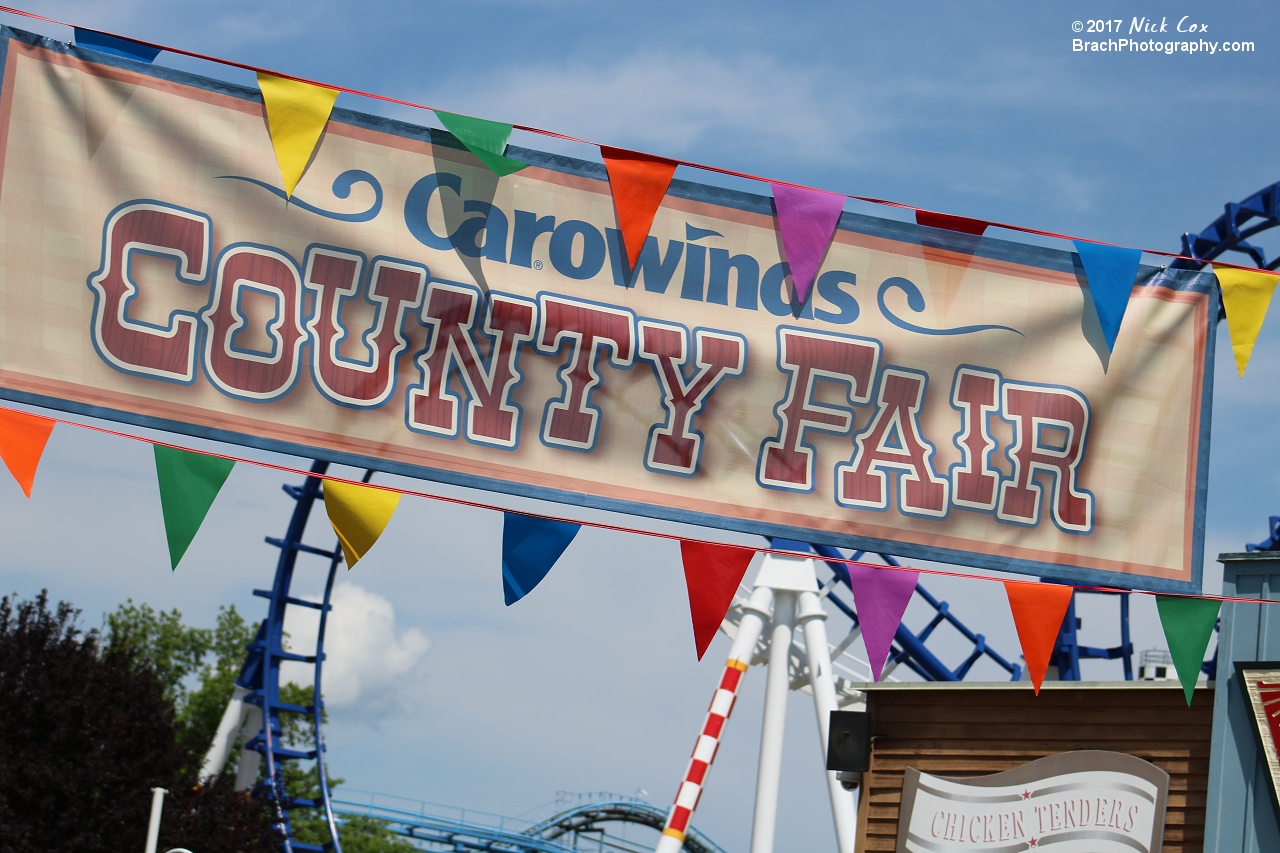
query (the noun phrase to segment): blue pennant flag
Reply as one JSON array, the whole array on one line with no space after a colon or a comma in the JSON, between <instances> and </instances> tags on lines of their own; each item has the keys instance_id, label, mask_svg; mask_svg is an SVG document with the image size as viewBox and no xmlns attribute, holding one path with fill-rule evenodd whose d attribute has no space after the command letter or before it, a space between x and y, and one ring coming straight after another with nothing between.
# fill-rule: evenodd
<instances>
[{"instance_id":1,"label":"blue pennant flag","mask_svg":"<svg viewBox=\"0 0 1280 853\"><path fill-rule=\"evenodd\" d=\"M91 30L75 27L73 33L76 46L83 47L129 59L150 63L157 57L162 49L149 46L130 40Z\"/></svg>"},{"instance_id":2,"label":"blue pennant flag","mask_svg":"<svg viewBox=\"0 0 1280 853\"><path fill-rule=\"evenodd\" d=\"M502 572L505 602L508 606L524 597L543 579L577 534L581 525L512 513L504 513L504 526L502 548Z\"/></svg>"},{"instance_id":3,"label":"blue pennant flag","mask_svg":"<svg viewBox=\"0 0 1280 853\"><path fill-rule=\"evenodd\" d=\"M1112 351L1127 306L1142 254L1141 250L1077 241L1073 241L1088 279L1089 288L1108 348Z\"/></svg>"}]
</instances>

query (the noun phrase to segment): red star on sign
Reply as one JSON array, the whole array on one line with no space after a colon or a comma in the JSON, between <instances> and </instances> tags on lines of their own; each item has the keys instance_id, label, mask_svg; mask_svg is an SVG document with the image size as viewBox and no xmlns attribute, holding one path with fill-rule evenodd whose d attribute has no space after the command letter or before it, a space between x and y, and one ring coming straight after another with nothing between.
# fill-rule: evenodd
<instances>
[{"instance_id":1,"label":"red star on sign","mask_svg":"<svg viewBox=\"0 0 1280 853\"><path fill-rule=\"evenodd\" d=\"M1029 847L1037 847L1038 843L1038 839L1032 837L1029 841Z\"/></svg>"},{"instance_id":2,"label":"red star on sign","mask_svg":"<svg viewBox=\"0 0 1280 853\"><path fill-rule=\"evenodd\" d=\"M1027 800L1031 798L1031 793L1028 789L1023 791L1022 796L1023 800Z\"/></svg>"}]
</instances>

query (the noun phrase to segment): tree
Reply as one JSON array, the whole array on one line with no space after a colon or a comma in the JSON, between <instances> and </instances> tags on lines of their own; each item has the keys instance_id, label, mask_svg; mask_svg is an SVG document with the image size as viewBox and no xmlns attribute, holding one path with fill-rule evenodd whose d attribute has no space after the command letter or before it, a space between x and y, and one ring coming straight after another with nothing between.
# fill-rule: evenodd
<instances>
[{"instance_id":1,"label":"tree","mask_svg":"<svg viewBox=\"0 0 1280 853\"><path fill-rule=\"evenodd\" d=\"M180 611L159 612L130 600L105 616L102 631L81 632L77 624L79 612L64 601L51 613L44 592L33 601L0 598L0 853L116 853L135 853L144 843L152 787L168 788L161 824L160 848L187 847L202 853L261 853L278 849L266 801L234 789L235 761L216 779L202 785L198 775L256 630L232 606L220 608L214 629L185 626ZM356 816L344 821L340 834L345 853L411 853L415 848L380 820ZM319 796L317 769L286 763L286 787L294 796ZM313 809L293 812L297 840L328 843L328 828ZM281 718L283 740L304 749L312 737L309 719L286 713ZM313 703L313 688L284 683L280 692L283 702L307 707Z\"/></svg>"},{"instance_id":2,"label":"tree","mask_svg":"<svg viewBox=\"0 0 1280 853\"><path fill-rule=\"evenodd\" d=\"M105 618L107 648L129 649L138 657L151 663L165 686L166 694L174 704L179 741L195 760L197 769L212 740L245 659L247 644L253 640L256 626L246 621L233 605L220 607L215 627L211 629L193 628L183 625L181 611L156 612L147 604L135 605L131 599ZM235 761L227 770L234 775Z\"/></svg>"},{"instance_id":3,"label":"tree","mask_svg":"<svg viewBox=\"0 0 1280 853\"><path fill-rule=\"evenodd\" d=\"M34 601L0 598L0 805L0 851L7 853L135 853L144 846L153 787L169 788L161 837L175 846L180 838L201 840L200 853L249 853L274 849L267 834L270 824L261 802L235 792L223 781L199 787L194 770L199 757L181 744L172 696L182 694L183 673L192 670L194 635L180 623L180 614L156 614L144 606L126 611L130 618L106 625L115 642L101 643L99 631L81 632L77 624L79 612L64 601L51 612L44 591ZM142 649L155 653L156 662L141 653Z\"/></svg>"},{"instance_id":4,"label":"tree","mask_svg":"<svg viewBox=\"0 0 1280 853\"><path fill-rule=\"evenodd\" d=\"M16 853L136 851L144 845L151 787L172 784L185 758L174 737L173 706L165 697L165 684L152 667L140 664L127 650L102 651L96 630L83 634L77 626L79 612L64 601L50 612L45 591L32 602L0 598L0 791L0 848Z\"/></svg>"}]
</instances>

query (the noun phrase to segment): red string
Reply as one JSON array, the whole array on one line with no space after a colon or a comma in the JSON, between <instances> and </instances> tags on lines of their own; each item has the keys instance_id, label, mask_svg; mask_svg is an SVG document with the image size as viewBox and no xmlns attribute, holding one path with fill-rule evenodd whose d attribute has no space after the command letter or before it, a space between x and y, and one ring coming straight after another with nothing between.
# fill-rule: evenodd
<instances>
[{"instance_id":1,"label":"red string","mask_svg":"<svg viewBox=\"0 0 1280 853\"><path fill-rule=\"evenodd\" d=\"M91 28L78 27L152 48L244 70L267 74L371 99L434 112L436 108L409 101L339 85L325 83L252 65ZM753 174L672 157L662 157L688 167L758 182L778 184L811 191L826 191L783 180L765 178ZM1012 231L1057 239L1121 248L1126 248L1110 242L1076 237L1049 231L983 219L988 225ZM1144 253L1162 257L1273 275L1278 275L1275 271L1217 260L1207 261L1203 259L1160 250L1142 249ZM569 135L528 125L512 124L513 128L526 132L600 148L600 144ZM929 213L941 213L889 200L837 192L851 199L882 206ZM78 28L73 24L8 6L0 6L0 11L67 27Z\"/></svg>"},{"instance_id":2,"label":"red string","mask_svg":"<svg viewBox=\"0 0 1280 853\"><path fill-rule=\"evenodd\" d=\"M796 557L798 552L763 547L745 546L699 539L664 532L645 530L612 523L583 520L525 510L511 509L480 501L442 495L324 474L322 479L360 486L467 507L509 513L592 528L677 541L692 541L704 544L747 548L760 553ZM195 450L165 441L158 441L100 426L55 417L49 417L57 423L166 448L199 454L305 477L318 476L309 471L282 464L248 459L223 453ZM1005 579L976 574L935 569L885 565L838 557L812 556L819 560L892 571L910 571L935 576L1008 583L1039 584L1039 580ZM1268 600L1236 597L1163 592L1146 594L1245 603L1280 604L1280 600ZM1076 590L1115 594L1136 592L1128 589L1107 586L1072 584Z\"/></svg>"}]
</instances>

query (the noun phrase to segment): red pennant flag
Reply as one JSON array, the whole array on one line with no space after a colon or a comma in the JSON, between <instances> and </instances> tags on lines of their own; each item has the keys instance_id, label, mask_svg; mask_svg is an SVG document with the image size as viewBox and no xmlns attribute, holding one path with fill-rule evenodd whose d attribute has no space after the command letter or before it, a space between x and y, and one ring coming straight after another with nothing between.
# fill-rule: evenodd
<instances>
[{"instance_id":1,"label":"red pennant flag","mask_svg":"<svg viewBox=\"0 0 1280 853\"><path fill-rule=\"evenodd\" d=\"M658 208L667 192L670 182L678 164L674 161L622 149L601 146L600 150L606 166L621 233L631 268L634 269Z\"/></svg>"},{"instance_id":2,"label":"red pennant flag","mask_svg":"<svg viewBox=\"0 0 1280 853\"><path fill-rule=\"evenodd\" d=\"M8 409L0 409L0 457L23 490L26 496L30 497L37 468L49 437L56 422L51 419Z\"/></svg>"},{"instance_id":3,"label":"red pennant flag","mask_svg":"<svg viewBox=\"0 0 1280 853\"><path fill-rule=\"evenodd\" d=\"M950 236L922 233L920 241L923 258L926 262L926 273L930 286L929 300L939 321L946 317L988 225L985 221L916 209L915 217L918 225L953 232Z\"/></svg>"},{"instance_id":4,"label":"red pennant flag","mask_svg":"<svg viewBox=\"0 0 1280 853\"><path fill-rule=\"evenodd\" d=\"M989 224L985 221L916 209L915 217L918 225L949 230L976 236L982 236Z\"/></svg>"},{"instance_id":5,"label":"red pennant flag","mask_svg":"<svg viewBox=\"0 0 1280 853\"><path fill-rule=\"evenodd\" d=\"M1038 695L1062 624L1074 592L1074 587L1049 583L1004 582L1007 595L1030 678Z\"/></svg>"},{"instance_id":6,"label":"red pennant flag","mask_svg":"<svg viewBox=\"0 0 1280 853\"><path fill-rule=\"evenodd\" d=\"M698 660L702 659L731 604L735 593L755 553L754 549L718 544L681 540L681 551L688 593Z\"/></svg>"}]
</instances>

